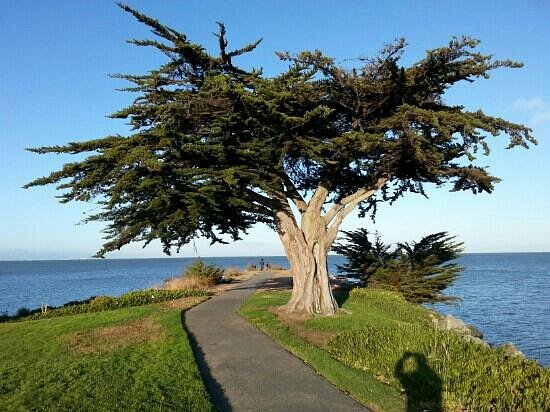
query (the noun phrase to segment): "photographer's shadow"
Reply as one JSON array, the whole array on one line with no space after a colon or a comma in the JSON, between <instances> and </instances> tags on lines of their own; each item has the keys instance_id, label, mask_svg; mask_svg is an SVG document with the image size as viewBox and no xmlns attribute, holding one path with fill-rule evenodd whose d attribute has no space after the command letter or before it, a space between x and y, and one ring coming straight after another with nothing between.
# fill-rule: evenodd
<instances>
[{"instance_id":1,"label":"photographer's shadow","mask_svg":"<svg viewBox=\"0 0 550 412\"><path fill-rule=\"evenodd\" d=\"M407 412L414 412L423 411L438 412L442 411L442 380L428 364L425 356L417 353L406 352L397 363L395 367L394 374L399 380L407 396Z\"/></svg>"}]
</instances>

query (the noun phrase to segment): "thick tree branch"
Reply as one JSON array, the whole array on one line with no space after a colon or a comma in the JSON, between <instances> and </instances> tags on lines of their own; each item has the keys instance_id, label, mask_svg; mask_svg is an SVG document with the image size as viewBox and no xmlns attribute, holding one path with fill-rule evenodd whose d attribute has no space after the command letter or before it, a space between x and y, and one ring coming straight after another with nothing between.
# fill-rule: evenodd
<instances>
[{"instance_id":1,"label":"thick tree branch","mask_svg":"<svg viewBox=\"0 0 550 412\"><path fill-rule=\"evenodd\" d=\"M290 237L299 238L304 236L302 231L300 229L295 216L289 203L287 198L282 198L278 207L273 210L273 216L274 216L278 234L283 241L285 248L290 244Z\"/></svg>"},{"instance_id":2,"label":"thick tree branch","mask_svg":"<svg viewBox=\"0 0 550 412\"><path fill-rule=\"evenodd\" d=\"M327 240L330 245L336 238L340 226L343 221L355 208L358 204L372 196L375 193L389 180L385 177L377 179L377 183L369 188L363 188L334 204L324 217L325 223L327 226Z\"/></svg>"},{"instance_id":3,"label":"thick tree branch","mask_svg":"<svg viewBox=\"0 0 550 412\"><path fill-rule=\"evenodd\" d=\"M308 209L313 211L317 211L320 213L321 209L324 204L329 193L329 188L326 187L326 184L321 182L318 186L310 201L308 205Z\"/></svg>"},{"instance_id":4,"label":"thick tree branch","mask_svg":"<svg viewBox=\"0 0 550 412\"><path fill-rule=\"evenodd\" d=\"M273 218L273 210L265 206L258 203L253 203L252 206L254 210L258 213L271 218L272 216Z\"/></svg>"},{"instance_id":5,"label":"thick tree branch","mask_svg":"<svg viewBox=\"0 0 550 412\"><path fill-rule=\"evenodd\" d=\"M358 204L362 201L365 200L382 187L389 179L385 177L378 179L376 184L371 187L367 188L363 188L348 196L335 203L325 215L324 218L327 227L337 215L339 213L344 209L348 210L344 217L348 215L351 210Z\"/></svg>"},{"instance_id":6,"label":"thick tree branch","mask_svg":"<svg viewBox=\"0 0 550 412\"><path fill-rule=\"evenodd\" d=\"M272 210L280 207L280 200L268 197L254 191L250 189L245 189L245 191L249 197L252 202L255 202L264 207L270 210Z\"/></svg>"},{"instance_id":7,"label":"thick tree branch","mask_svg":"<svg viewBox=\"0 0 550 412\"><path fill-rule=\"evenodd\" d=\"M286 173L283 177L283 182L286 190L285 191L287 198L291 199L296 206L300 213L303 214L307 209L307 203L297 189L294 184Z\"/></svg>"}]
</instances>

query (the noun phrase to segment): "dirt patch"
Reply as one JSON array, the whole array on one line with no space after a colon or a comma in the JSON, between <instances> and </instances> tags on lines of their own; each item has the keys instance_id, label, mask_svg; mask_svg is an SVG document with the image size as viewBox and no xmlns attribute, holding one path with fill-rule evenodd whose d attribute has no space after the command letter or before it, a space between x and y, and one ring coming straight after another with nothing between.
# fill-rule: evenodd
<instances>
[{"instance_id":1,"label":"dirt patch","mask_svg":"<svg viewBox=\"0 0 550 412\"><path fill-rule=\"evenodd\" d=\"M279 321L289 327L293 334L321 348L326 348L330 340L336 336L335 332L322 331L310 329L304 326L304 321L312 318L311 315L301 314L292 314L285 311L278 307L270 307L269 311L277 315Z\"/></svg>"},{"instance_id":2,"label":"dirt patch","mask_svg":"<svg viewBox=\"0 0 550 412\"><path fill-rule=\"evenodd\" d=\"M187 310L208 299L205 295L204 297L186 297L169 301L163 304L163 307L169 309L174 309Z\"/></svg>"},{"instance_id":3,"label":"dirt patch","mask_svg":"<svg viewBox=\"0 0 550 412\"><path fill-rule=\"evenodd\" d=\"M160 327L152 317L141 319L138 320L105 327L91 329L74 333L67 335L63 338L68 346L70 351L74 353L83 354L108 353L118 349L139 344L145 342L155 342L164 339L164 335Z\"/></svg>"}]
</instances>

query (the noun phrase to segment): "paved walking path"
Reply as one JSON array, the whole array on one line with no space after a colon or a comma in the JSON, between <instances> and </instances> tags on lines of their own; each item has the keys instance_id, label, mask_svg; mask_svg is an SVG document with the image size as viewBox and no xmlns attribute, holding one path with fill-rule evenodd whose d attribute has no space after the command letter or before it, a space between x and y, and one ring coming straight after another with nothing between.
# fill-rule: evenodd
<instances>
[{"instance_id":1,"label":"paved walking path","mask_svg":"<svg viewBox=\"0 0 550 412\"><path fill-rule=\"evenodd\" d=\"M302 411L365 411L365 408L331 384L302 362L281 347L264 334L235 313L239 306L266 281L272 276L268 272L257 276L248 281L185 312L185 324L194 347L200 369L218 411Z\"/></svg>"}]
</instances>

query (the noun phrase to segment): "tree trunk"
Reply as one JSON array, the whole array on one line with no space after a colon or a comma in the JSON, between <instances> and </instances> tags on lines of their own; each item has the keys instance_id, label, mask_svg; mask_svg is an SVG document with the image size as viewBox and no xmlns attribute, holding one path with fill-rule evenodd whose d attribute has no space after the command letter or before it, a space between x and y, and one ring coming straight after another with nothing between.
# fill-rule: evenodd
<instances>
[{"instance_id":1,"label":"tree trunk","mask_svg":"<svg viewBox=\"0 0 550 412\"><path fill-rule=\"evenodd\" d=\"M288 312L299 313L333 315L338 311L338 306L333 296L329 281L327 263L327 257L332 242L327 234L327 230L324 220L314 209L302 215L301 228L297 225L293 215L287 211L277 212L277 220L278 232L285 249L293 277L293 286L292 295L289 301L284 307Z\"/></svg>"},{"instance_id":2,"label":"tree trunk","mask_svg":"<svg viewBox=\"0 0 550 412\"><path fill-rule=\"evenodd\" d=\"M329 192L329 187L319 183L309 202L305 201L294 187L291 182L285 183L290 189L274 195L266 207L272 208L278 233L284 246L293 277L293 286L292 295L289 301L284 307L288 312L299 313L333 315L338 311L338 306L333 296L328 277L327 258L330 249L337 236L340 225L345 217L359 204L368 198L385 185L390 177L382 176L372 186L359 189L354 193L341 199L332 205L328 212L322 214ZM286 194L289 194L301 217L300 225L298 225ZM266 198L260 198L258 202L266 201ZM254 197L259 195L253 191Z\"/></svg>"}]
</instances>

